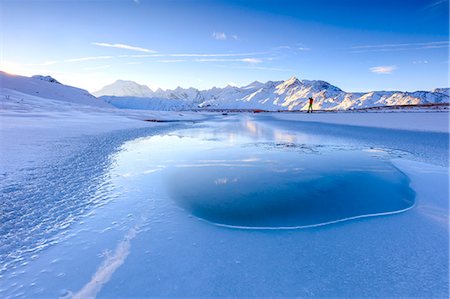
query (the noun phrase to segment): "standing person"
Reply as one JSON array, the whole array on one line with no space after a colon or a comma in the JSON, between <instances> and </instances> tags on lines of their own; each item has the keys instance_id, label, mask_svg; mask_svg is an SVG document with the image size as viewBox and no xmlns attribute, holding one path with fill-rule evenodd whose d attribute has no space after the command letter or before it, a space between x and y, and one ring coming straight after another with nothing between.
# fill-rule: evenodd
<instances>
[{"instance_id":1,"label":"standing person","mask_svg":"<svg viewBox=\"0 0 450 299\"><path fill-rule=\"evenodd\" d=\"M314 101L312 97L309 97L309 106L307 112L308 113L312 113L313 111L313 106L312 108L313 104L313 100Z\"/></svg>"}]
</instances>

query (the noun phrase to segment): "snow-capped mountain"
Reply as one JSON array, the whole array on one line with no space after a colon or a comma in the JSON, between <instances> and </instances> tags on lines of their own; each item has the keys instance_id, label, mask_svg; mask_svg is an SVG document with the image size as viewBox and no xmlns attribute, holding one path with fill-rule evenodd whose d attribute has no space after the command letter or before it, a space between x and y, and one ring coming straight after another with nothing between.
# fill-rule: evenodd
<instances>
[{"instance_id":1,"label":"snow-capped mountain","mask_svg":"<svg viewBox=\"0 0 450 299\"><path fill-rule=\"evenodd\" d=\"M309 96L314 99L314 109L335 110L342 110L391 105L411 105L433 103L449 103L449 88L438 88L432 91L401 92L397 91L376 91L364 93L348 93L327 82L318 80L300 80L294 77L283 81L270 81L263 83L256 81L241 87L229 86L200 91L194 88L183 89L179 87L173 90L159 90L149 92L147 97L138 98L136 89L127 93L124 89L120 90L124 97L110 97L119 93L117 89L109 94L104 89L94 94L103 95L102 99L117 107L123 108L161 110L177 110L198 108L213 109L252 109L275 110L306 110ZM119 88L120 84L112 84Z\"/></svg>"},{"instance_id":2,"label":"snow-capped mountain","mask_svg":"<svg viewBox=\"0 0 450 299\"><path fill-rule=\"evenodd\" d=\"M49 76L43 76L39 75L31 77L20 76L16 75L11 75L4 72L0 71L0 84L1 94L6 96L10 93L9 91L19 92L25 95L30 95L42 98L85 105L101 107L112 107L110 104L98 99L85 90L62 84L55 79Z\"/></svg>"},{"instance_id":3,"label":"snow-capped mountain","mask_svg":"<svg viewBox=\"0 0 450 299\"><path fill-rule=\"evenodd\" d=\"M105 86L100 90L92 94L98 97L104 95L115 96L141 97L153 97L154 95L153 91L146 85L142 85L132 81L118 80L113 83Z\"/></svg>"},{"instance_id":4,"label":"snow-capped mountain","mask_svg":"<svg viewBox=\"0 0 450 299\"><path fill-rule=\"evenodd\" d=\"M437 88L433 90L433 92L437 92L447 94L445 95L449 95L450 89L450 88Z\"/></svg>"}]
</instances>

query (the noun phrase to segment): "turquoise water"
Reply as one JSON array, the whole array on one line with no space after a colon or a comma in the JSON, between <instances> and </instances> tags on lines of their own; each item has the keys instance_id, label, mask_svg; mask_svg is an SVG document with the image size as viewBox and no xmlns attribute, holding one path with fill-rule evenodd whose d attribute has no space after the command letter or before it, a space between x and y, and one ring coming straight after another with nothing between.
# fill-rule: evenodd
<instances>
[{"instance_id":1,"label":"turquoise water","mask_svg":"<svg viewBox=\"0 0 450 299\"><path fill-rule=\"evenodd\" d=\"M264 228L298 227L311 226L357 217L401 211L411 207L414 203L414 192L410 189L408 178L387 161L362 151L348 150L325 150L307 153L293 149L288 151L280 149L270 150L257 147L234 150L218 148L199 153L203 157L192 160L189 165L177 165L169 169L168 186L172 198L187 211L200 218L219 224L239 227Z\"/></svg>"},{"instance_id":2,"label":"turquoise water","mask_svg":"<svg viewBox=\"0 0 450 299\"><path fill-rule=\"evenodd\" d=\"M213 126L200 126L193 129L177 131L169 135L163 135L135 140L127 145L127 159L121 164L129 168L130 174L141 168L140 173L160 172L163 188L170 198L188 213L200 219L219 225L240 228L266 229L297 228L321 225L355 218L400 212L414 206L415 194L409 185L409 179L389 162L390 154L387 150L349 147L331 140L323 140L310 132L286 132L246 119L234 122L217 123ZM130 180L135 187L152 181Z\"/></svg>"}]
</instances>

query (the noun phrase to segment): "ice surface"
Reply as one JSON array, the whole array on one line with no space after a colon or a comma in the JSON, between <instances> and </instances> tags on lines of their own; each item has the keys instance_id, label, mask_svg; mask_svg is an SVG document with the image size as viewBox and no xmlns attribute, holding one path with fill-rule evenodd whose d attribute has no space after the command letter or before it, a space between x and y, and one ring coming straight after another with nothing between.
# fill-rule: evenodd
<instances>
[{"instance_id":1,"label":"ice surface","mask_svg":"<svg viewBox=\"0 0 450 299\"><path fill-rule=\"evenodd\" d=\"M80 139L75 138L53 145L53 150L58 153L53 153L52 158L47 157L49 165L39 163L35 166L23 169L18 173L4 173L4 178L0 184L2 199L0 206L2 213L0 232L2 239L0 250L1 269L0 274L5 270L14 266L26 256L37 253L43 249L61 241L62 235L55 239L55 236L94 208L108 203L118 196L116 188L108 178L108 170L111 166L112 156L118 146L127 140L150 134L162 132L163 128L143 128L131 130L123 130L119 132L101 134Z\"/></svg>"},{"instance_id":2,"label":"ice surface","mask_svg":"<svg viewBox=\"0 0 450 299\"><path fill-rule=\"evenodd\" d=\"M248 175L244 170L264 159L282 177L284 168L292 168L301 173L296 164L302 162L302 155L317 156L310 164L327 158L328 151L337 151L342 155L351 153L363 159L365 171L369 165L389 170L405 184L405 177L394 171L390 159L403 156L401 152L381 147L375 148L366 147L364 143L348 145L348 139L337 134L333 137L322 134L318 123L307 131L285 129L257 118L238 116L219 121L200 124L191 129L178 131L165 135L143 138L126 143L117 157L115 172L121 175L121 184L134 195L139 194L141 214L147 219L132 243L125 262L115 272L98 294L99 299L117 296L126 297L137 293L147 296L230 297L291 297L338 296L345 297L360 296L397 297L414 296L429 297L445 295L448 291L448 245L445 190L447 173L443 167L419 164L412 169L407 152L397 165L408 174L423 169L425 173L414 175L413 186L420 185L416 206L406 212L384 217L373 217L310 228L290 230L265 230L239 229L218 226L190 215L192 211L178 208L180 204L174 200L170 188L174 184L185 186L181 191L194 190L199 186L188 182L203 182L198 191L205 194L206 181L219 187L239 183L239 175ZM204 180L201 174L210 164L229 171ZM171 182L171 174L193 167L199 168ZM291 162L283 166L281 156ZM224 149L217 154L217 144ZM260 168L263 180L266 169ZM433 248L442 248L437 253ZM349 128L349 134L356 132ZM238 155L233 148L239 148ZM267 184L273 184L272 177Z\"/></svg>"},{"instance_id":3,"label":"ice surface","mask_svg":"<svg viewBox=\"0 0 450 299\"><path fill-rule=\"evenodd\" d=\"M348 112L328 114L319 113L308 115L300 113L280 113L272 114L273 117L278 119L285 120L307 122L319 122L329 124L372 127L405 130L428 132L436 132L449 133L449 113L443 112L439 112L435 113L431 112L420 112L420 110L416 113L358 113Z\"/></svg>"},{"instance_id":4,"label":"ice surface","mask_svg":"<svg viewBox=\"0 0 450 299\"><path fill-rule=\"evenodd\" d=\"M140 163L148 168L144 173L160 171L171 198L190 213L215 224L233 227L267 229L310 227L360 217L404 211L414 205L414 192L409 188L409 179L388 161L389 154L381 149L363 151L343 146L331 146L316 143L326 141L313 134L299 134L266 128L248 118L238 122L217 123L213 126L179 131L166 135L137 140L126 146L130 161L137 151ZM134 176L131 168L126 176ZM160 143L170 148L161 148ZM273 136L279 139L273 143Z\"/></svg>"}]
</instances>

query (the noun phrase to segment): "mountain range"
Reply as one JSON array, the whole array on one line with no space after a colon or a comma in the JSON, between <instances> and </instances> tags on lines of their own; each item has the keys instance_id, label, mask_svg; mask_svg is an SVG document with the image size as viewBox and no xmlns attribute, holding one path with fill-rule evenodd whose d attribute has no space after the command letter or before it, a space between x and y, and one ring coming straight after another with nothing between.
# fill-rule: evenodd
<instances>
[{"instance_id":1,"label":"mountain range","mask_svg":"<svg viewBox=\"0 0 450 299\"><path fill-rule=\"evenodd\" d=\"M294 77L284 81L270 81L263 83L256 81L243 87L229 86L222 88L212 88L208 90L200 90L193 88L178 88L171 90L160 90L152 91L149 87L130 81L117 81L95 93L98 99L85 90L62 84L50 76L39 76L27 77L8 74L0 71L0 88L5 95L13 91L35 96L66 102L100 107L157 110L224 109L242 109L283 110L306 110L309 96L314 98L314 109L335 110L342 110L399 105L413 105L443 103L449 103L449 88L437 88L432 91L403 92L399 91L376 91L364 93L349 93L324 81L314 80L299 80Z\"/></svg>"},{"instance_id":2,"label":"mountain range","mask_svg":"<svg viewBox=\"0 0 450 299\"><path fill-rule=\"evenodd\" d=\"M214 109L251 109L274 110L306 110L309 96L314 99L314 109L331 110L343 110L396 105L413 105L435 103L449 103L449 88L437 88L431 91L419 91L411 92L393 91L347 92L327 82L319 80L299 80L295 76L283 81L269 81L265 83L255 81L245 86L239 87L229 85L223 88L214 87L207 90L200 90L193 88L178 88L171 90L164 90L160 89L153 91L148 86L135 83L137 82L119 80L92 94L119 108L159 110Z\"/></svg>"}]
</instances>

